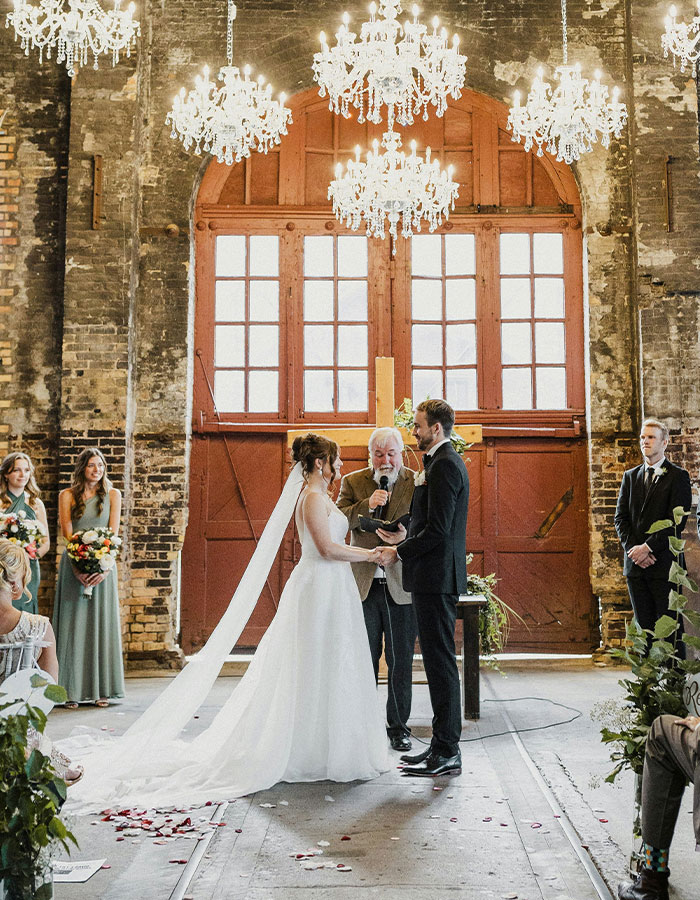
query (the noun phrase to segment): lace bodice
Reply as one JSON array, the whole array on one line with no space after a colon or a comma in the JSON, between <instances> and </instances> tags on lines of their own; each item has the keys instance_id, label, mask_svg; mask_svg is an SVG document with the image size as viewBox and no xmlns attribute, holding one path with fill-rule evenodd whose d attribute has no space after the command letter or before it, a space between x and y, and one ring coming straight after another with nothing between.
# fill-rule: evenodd
<instances>
[{"instance_id":1,"label":"lace bodice","mask_svg":"<svg viewBox=\"0 0 700 900\"><path fill-rule=\"evenodd\" d=\"M43 649L40 645L44 638L48 624L48 619L43 616L22 612L18 624L9 632L5 634L0 634L0 683L11 674L19 669L32 667L40 655Z\"/></svg>"},{"instance_id":2,"label":"lace bodice","mask_svg":"<svg viewBox=\"0 0 700 900\"><path fill-rule=\"evenodd\" d=\"M328 510L328 521L331 538L335 543L343 543L348 530L348 522L346 517L335 505L329 497L324 497ZM311 536L301 523L299 529L299 533L302 550L302 559L322 559L321 555L318 550Z\"/></svg>"}]
</instances>

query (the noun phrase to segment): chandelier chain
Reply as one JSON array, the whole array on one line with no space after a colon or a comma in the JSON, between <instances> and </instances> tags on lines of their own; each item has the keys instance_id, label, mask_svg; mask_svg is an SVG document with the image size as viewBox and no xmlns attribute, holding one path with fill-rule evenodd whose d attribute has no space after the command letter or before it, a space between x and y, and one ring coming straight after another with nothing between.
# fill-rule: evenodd
<instances>
[{"instance_id":1,"label":"chandelier chain","mask_svg":"<svg viewBox=\"0 0 700 900\"><path fill-rule=\"evenodd\" d=\"M233 62L233 21L236 17L237 12L237 8L233 0L228 0L227 9L227 56L228 66L232 66Z\"/></svg>"},{"instance_id":2,"label":"chandelier chain","mask_svg":"<svg viewBox=\"0 0 700 900\"><path fill-rule=\"evenodd\" d=\"M561 0L562 21L563 41L563 64L565 67L568 63L568 46L567 23L567 0Z\"/></svg>"}]
</instances>

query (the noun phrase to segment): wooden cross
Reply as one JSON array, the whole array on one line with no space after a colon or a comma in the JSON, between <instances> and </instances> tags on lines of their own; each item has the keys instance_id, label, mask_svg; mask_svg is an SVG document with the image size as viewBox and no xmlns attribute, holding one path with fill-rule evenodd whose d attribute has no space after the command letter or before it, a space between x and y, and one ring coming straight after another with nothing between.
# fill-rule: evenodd
<instances>
[{"instance_id":1,"label":"wooden cross","mask_svg":"<svg viewBox=\"0 0 700 900\"><path fill-rule=\"evenodd\" d=\"M377 357L375 361L376 367L375 388L376 402L375 425L342 426L327 428L318 428L312 425L308 428L287 431L287 440L290 447L296 437L312 432L332 440L342 447L367 446L371 435L376 427L394 426L395 392L394 377L394 360L390 357ZM482 439L482 425L458 425L453 430L468 443L479 443ZM415 446L416 442L412 435L404 429L399 429L402 433L405 444Z\"/></svg>"}]
</instances>

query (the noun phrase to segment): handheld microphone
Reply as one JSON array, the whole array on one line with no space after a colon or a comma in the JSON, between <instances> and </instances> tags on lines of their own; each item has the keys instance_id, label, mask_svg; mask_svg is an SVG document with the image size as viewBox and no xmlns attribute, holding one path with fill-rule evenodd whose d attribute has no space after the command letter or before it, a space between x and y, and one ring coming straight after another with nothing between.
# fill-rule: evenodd
<instances>
[{"instance_id":1,"label":"handheld microphone","mask_svg":"<svg viewBox=\"0 0 700 900\"><path fill-rule=\"evenodd\" d=\"M384 491L388 491L388 485L389 483L387 475L381 475L379 481L379 488ZM376 508L373 514L373 518L383 518L386 509L388 505L388 503L383 506Z\"/></svg>"}]
</instances>

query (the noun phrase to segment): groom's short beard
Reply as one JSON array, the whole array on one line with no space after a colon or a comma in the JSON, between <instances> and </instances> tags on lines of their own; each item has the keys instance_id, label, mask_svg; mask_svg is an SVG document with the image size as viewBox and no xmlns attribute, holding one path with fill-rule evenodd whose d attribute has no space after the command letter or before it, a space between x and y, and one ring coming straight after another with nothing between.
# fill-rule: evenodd
<instances>
[{"instance_id":1,"label":"groom's short beard","mask_svg":"<svg viewBox=\"0 0 700 900\"><path fill-rule=\"evenodd\" d=\"M392 466L386 466L374 470L373 475L373 479L378 486L380 485L380 478L385 476L388 480L388 487L391 488L397 481L399 473L399 469L397 469Z\"/></svg>"}]
</instances>

